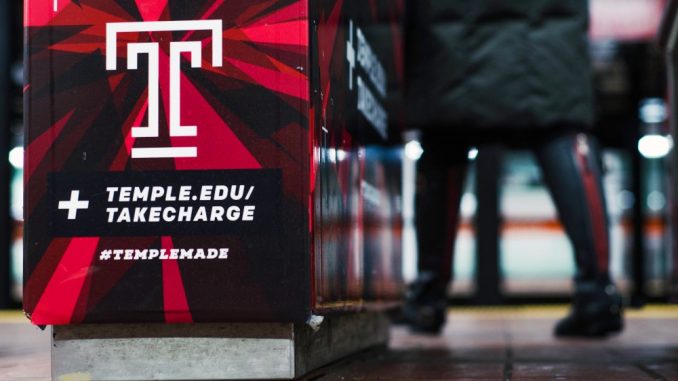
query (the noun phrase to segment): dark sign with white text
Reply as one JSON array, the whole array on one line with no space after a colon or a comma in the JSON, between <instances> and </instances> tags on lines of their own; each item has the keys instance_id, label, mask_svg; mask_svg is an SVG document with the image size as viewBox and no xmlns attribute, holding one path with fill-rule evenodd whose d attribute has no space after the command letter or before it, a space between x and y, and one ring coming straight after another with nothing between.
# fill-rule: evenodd
<instances>
[{"instance_id":1,"label":"dark sign with white text","mask_svg":"<svg viewBox=\"0 0 678 381\"><path fill-rule=\"evenodd\" d=\"M269 233L279 226L279 210L281 187L280 171L273 169L255 170L199 171L127 173L121 172L85 173L55 173L50 177L48 194L52 196L54 210L52 221L55 236L138 236L161 235L204 235L248 232Z\"/></svg>"}]
</instances>

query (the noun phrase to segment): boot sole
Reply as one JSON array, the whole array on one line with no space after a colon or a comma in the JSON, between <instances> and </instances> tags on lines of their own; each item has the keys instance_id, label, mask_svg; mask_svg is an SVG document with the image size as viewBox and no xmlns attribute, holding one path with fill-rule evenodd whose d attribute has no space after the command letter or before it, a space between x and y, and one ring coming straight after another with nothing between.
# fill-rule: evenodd
<instances>
[{"instance_id":1,"label":"boot sole","mask_svg":"<svg viewBox=\"0 0 678 381\"><path fill-rule=\"evenodd\" d=\"M569 332L555 332L555 336L564 338L571 337L603 338L620 332L623 330L623 325L622 320L620 317L612 321L598 322L594 322L580 329Z\"/></svg>"}]
</instances>

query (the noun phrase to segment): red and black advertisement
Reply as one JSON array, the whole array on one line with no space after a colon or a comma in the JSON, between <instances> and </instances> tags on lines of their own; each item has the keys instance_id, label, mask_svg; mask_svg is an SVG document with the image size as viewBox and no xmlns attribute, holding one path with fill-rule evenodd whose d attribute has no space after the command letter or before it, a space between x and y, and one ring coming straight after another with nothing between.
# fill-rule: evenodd
<instances>
[{"instance_id":1,"label":"red and black advertisement","mask_svg":"<svg viewBox=\"0 0 678 381\"><path fill-rule=\"evenodd\" d=\"M395 187L375 193L365 175L367 146L394 142L390 110L400 88L399 17L403 7L396 1L359 1L235 0L25 0L26 69L25 110L27 125L25 180L25 213L24 309L34 324L66 324L119 322L304 322L326 302L348 303L366 296L364 281L368 252L362 243L365 188L390 202L398 197ZM399 273L385 282L400 282Z\"/></svg>"}]
</instances>

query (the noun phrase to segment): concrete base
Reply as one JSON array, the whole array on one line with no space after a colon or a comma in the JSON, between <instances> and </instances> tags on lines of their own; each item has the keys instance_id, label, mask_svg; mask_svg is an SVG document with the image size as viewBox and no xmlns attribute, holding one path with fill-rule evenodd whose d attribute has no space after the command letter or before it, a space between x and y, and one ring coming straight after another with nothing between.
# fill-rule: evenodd
<instances>
[{"instance_id":1,"label":"concrete base","mask_svg":"<svg viewBox=\"0 0 678 381\"><path fill-rule=\"evenodd\" d=\"M52 381L100 381L192 380L283 379L292 379L353 353L370 347L387 344L389 328L388 320L382 313L362 313L326 318L316 332L307 325L281 324L204 324L180 325L142 324L55 326L53 330L52 361Z\"/></svg>"}]
</instances>

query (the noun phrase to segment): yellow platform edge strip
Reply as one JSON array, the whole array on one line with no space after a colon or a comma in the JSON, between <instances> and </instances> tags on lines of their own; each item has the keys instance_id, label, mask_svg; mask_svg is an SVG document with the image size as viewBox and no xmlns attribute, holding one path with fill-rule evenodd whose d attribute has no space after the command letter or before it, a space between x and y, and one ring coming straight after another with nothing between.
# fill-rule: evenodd
<instances>
[{"instance_id":1,"label":"yellow platform edge strip","mask_svg":"<svg viewBox=\"0 0 678 381\"><path fill-rule=\"evenodd\" d=\"M561 317L568 313L569 305L529 305L527 306L509 306L487 307L452 307L448 310L452 318L467 319L549 319ZM626 309L624 314L626 318L633 319L678 319L678 305L649 305L641 309ZM21 310L0 310L0 324L21 323L30 323Z\"/></svg>"},{"instance_id":2,"label":"yellow platform edge strip","mask_svg":"<svg viewBox=\"0 0 678 381\"><path fill-rule=\"evenodd\" d=\"M28 318L24 315L23 311L17 310L0 310L0 323L23 323L23 322L27 323L29 322Z\"/></svg>"},{"instance_id":3,"label":"yellow platform edge strip","mask_svg":"<svg viewBox=\"0 0 678 381\"><path fill-rule=\"evenodd\" d=\"M526 306L509 306L487 307L452 307L448 310L452 317L456 316L460 318L479 319L519 319L542 318L546 319L563 317L569 309L569 305L528 305ZM631 319L678 319L678 305L649 305L641 309L626 309L624 313L625 317Z\"/></svg>"}]
</instances>

